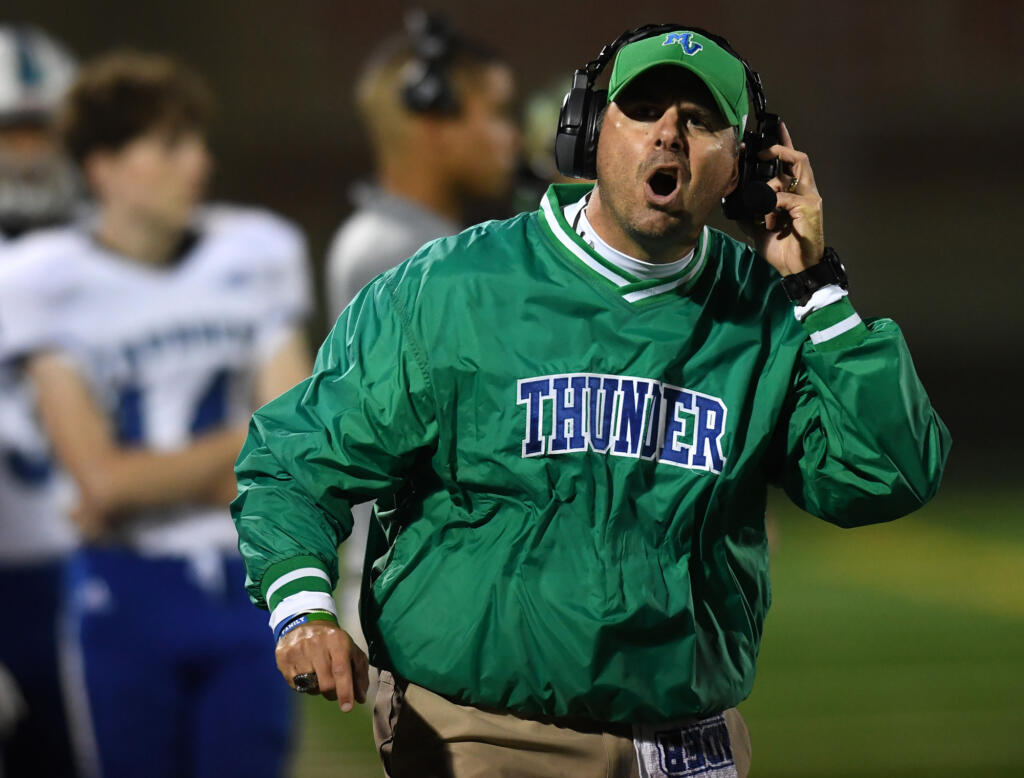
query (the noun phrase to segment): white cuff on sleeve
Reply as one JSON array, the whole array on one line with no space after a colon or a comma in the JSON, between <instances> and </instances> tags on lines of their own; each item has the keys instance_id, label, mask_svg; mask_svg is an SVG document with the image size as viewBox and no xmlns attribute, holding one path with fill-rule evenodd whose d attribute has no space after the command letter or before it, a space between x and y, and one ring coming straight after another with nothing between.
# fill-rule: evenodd
<instances>
[{"instance_id":1,"label":"white cuff on sleeve","mask_svg":"<svg viewBox=\"0 0 1024 778\"><path fill-rule=\"evenodd\" d=\"M337 610L332 595L322 592L301 592L285 598L273 610L270 617L270 626L273 631L281 622L299 614L315 610L328 611L337 617Z\"/></svg>"},{"instance_id":2,"label":"white cuff on sleeve","mask_svg":"<svg viewBox=\"0 0 1024 778\"><path fill-rule=\"evenodd\" d=\"M829 284L815 291L805 305L794 307L794 314L797 320L802 322L810 313L821 309L840 300L848 295L848 291L843 289L837 284Z\"/></svg>"}]
</instances>

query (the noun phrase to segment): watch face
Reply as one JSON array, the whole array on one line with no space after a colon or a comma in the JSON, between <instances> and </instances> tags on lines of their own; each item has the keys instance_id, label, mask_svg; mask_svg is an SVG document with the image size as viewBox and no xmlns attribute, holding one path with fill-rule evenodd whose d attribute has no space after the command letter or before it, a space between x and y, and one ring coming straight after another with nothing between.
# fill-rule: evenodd
<instances>
[{"instance_id":1,"label":"watch face","mask_svg":"<svg viewBox=\"0 0 1024 778\"><path fill-rule=\"evenodd\" d=\"M821 262L802 271L782 278L781 283L789 299L799 305L805 305L815 291L831 284L838 284L844 291L848 288L846 271L836 252L830 247L826 247Z\"/></svg>"},{"instance_id":2,"label":"watch face","mask_svg":"<svg viewBox=\"0 0 1024 778\"><path fill-rule=\"evenodd\" d=\"M804 305L810 297L811 293L804 279L800 277L800 274L792 274L781 279L781 282L786 293L791 302L800 305Z\"/></svg>"}]
</instances>

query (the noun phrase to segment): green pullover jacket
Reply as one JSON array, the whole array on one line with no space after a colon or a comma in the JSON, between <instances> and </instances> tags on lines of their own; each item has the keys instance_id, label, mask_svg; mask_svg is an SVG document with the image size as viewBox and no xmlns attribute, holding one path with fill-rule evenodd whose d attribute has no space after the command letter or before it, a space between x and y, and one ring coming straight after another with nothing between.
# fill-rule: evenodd
<instances>
[{"instance_id":1,"label":"green pullover jacket","mask_svg":"<svg viewBox=\"0 0 1024 778\"><path fill-rule=\"evenodd\" d=\"M599 721L654 722L724 710L749 695L770 594L764 521L767 485L778 485L806 511L845 528L890 520L919 508L936 493L951 440L918 379L899 327L888 319L862 322L846 298L797 321L773 269L745 245L705 227L689 265L672 277L638 281L594 252L565 222L561 209L584 191L569 185L550 189L538 210L434 242L366 287L340 317L318 354L313 376L256 412L237 464L240 492L232 507L253 601L282 618L330 592L337 580L337 547L351 531L350 504L377 498L380 530L369 551L361 613L372 662L458 702L534 715L579 716Z\"/></svg>"}]
</instances>

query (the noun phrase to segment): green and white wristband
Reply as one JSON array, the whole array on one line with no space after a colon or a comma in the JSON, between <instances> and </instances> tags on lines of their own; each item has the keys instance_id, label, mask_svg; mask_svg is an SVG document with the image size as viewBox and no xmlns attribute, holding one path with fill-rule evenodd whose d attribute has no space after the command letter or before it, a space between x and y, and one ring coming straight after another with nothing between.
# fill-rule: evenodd
<instances>
[{"instance_id":1,"label":"green and white wristband","mask_svg":"<svg viewBox=\"0 0 1024 778\"><path fill-rule=\"evenodd\" d=\"M329 575L323 569L319 560L310 556L294 558L272 566L267 571L264 577L264 598L271 613L270 628L276 632L279 626L299 615L316 611L329 613L337 620L337 611L332 595L332 589Z\"/></svg>"}]
</instances>

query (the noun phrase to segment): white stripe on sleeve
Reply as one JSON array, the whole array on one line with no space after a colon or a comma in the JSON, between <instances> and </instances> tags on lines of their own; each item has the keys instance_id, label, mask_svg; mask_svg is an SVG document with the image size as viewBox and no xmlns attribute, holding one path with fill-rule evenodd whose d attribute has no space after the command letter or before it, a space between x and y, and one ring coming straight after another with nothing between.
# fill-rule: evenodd
<instances>
[{"instance_id":1,"label":"white stripe on sleeve","mask_svg":"<svg viewBox=\"0 0 1024 778\"><path fill-rule=\"evenodd\" d=\"M855 313L834 325L825 329L811 334L810 339L815 345L828 341L837 337L852 329L862 322L858 314Z\"/></svg>"},{"instance_id":2,"label":"white stripe on sleeve","mask_svg":"<svg viewBox=\"0 0 1024 778\"><path fill-rule=\"evenodd\" d=\"M304 577L314 577L323 579L329 583L330 579L327 573L320 569L311 567L307 567L294 570L276 579L266 592L266 599L268 602L275 592L281 587L286 584Z\"/></svg>"}]
</instances>

